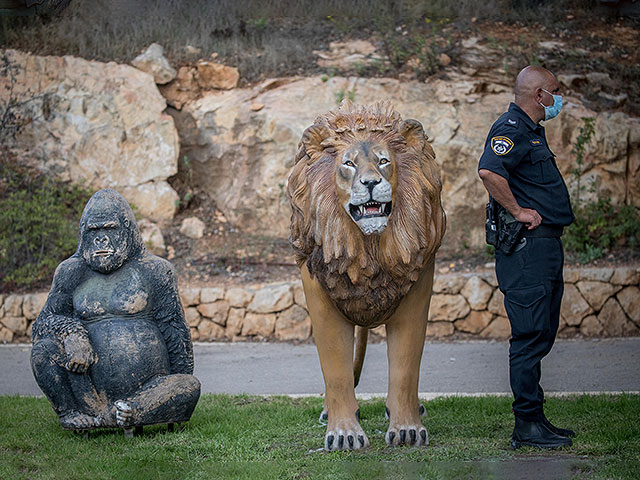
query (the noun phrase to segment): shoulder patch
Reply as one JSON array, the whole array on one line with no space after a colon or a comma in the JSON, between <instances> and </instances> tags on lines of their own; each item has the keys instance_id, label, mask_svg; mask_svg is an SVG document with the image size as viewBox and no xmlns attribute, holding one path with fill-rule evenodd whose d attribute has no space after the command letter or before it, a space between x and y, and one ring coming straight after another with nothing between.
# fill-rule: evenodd
<instances>
[{"instance_id":1,"label":"shoulder patch","mask_svg":"<svg viewBox=\"0 0 640 480\"><path fill-rule=\"evenodd\" d=\"M507 137L503 136L496 136L491 139L491 147L495 154L500 156L505 155L510 152L514 145L513 141Z\"/></svg>"},{"instance_id":2,"label":"shoulder patch","mask_svg":"<svg viewBox=\"0 0 640 480\"><path fill-rule=\"evenodd\" d=\"M517 127L518 125L518 120L516 119L511 118L507 118L505 122L505 124L510 126Z\"/></svg>"}]
</instances>

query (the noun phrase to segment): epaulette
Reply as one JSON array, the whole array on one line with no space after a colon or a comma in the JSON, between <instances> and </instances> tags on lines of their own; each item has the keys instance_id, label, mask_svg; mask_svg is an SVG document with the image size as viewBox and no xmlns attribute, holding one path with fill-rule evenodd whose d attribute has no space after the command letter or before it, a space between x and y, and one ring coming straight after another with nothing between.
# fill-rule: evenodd
<instances>
[{"instance_id":1,"label":"epaulette","mask_svg":"<svg viewBox=\"0 0 640 480\"><path fill-rule=\"evenodd\" d=\"M507 117L504 123L504 125L505 125L517 128L519 123L519 120L515 118Z\"/></svg>"}]
</instances>

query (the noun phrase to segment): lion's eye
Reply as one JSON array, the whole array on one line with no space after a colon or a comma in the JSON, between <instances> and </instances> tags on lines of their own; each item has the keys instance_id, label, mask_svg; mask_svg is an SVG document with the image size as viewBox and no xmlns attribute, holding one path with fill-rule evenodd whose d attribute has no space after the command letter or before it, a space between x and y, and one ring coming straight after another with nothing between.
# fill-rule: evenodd
<instances>
[{"instance_id":1,"label":"lion's eye","mask_svg":"<svg viewBox=\"0 0 640 480\"><path fill-rule=\"evenodd\" d=\"M345 164L342 164L350 167L355 167L355 164L351 161L349 160L343 163Z\"/></svg>"},{"instance_id":2,"label":"lion's eye","mask_svg":"<svg viewBox=\"0 0 640 480\"><path fill-rule=\"evenodd\" d=\"M381 158L379 161L379 165L385 165L389 163L389 160L386 158Z\"/></svg>"}]
</instances>

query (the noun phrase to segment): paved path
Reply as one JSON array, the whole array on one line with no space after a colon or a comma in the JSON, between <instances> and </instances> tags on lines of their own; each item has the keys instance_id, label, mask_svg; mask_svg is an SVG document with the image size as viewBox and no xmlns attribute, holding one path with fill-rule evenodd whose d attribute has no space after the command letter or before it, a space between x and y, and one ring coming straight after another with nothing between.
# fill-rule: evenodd
<instances>
[{"instance_id":1,"label":"paved path","mask_svg":"<svg viewBox=\"0 0 640 480\"><path fill-rule=\"evenodd\" d=\"M315 346L265 343L195 343L195 374L202 382L202 391L208 393L235 393L303 395L320 395L325 391ZM557 341L551 353L543 362L543 386L547 393L640 391L640 337L627 339L575 340ZM427 398L443 394L460 394L509 393L507 364L508 356L508 342L468 341L450 343L438 342L426 343L421 367L420 388L421 396ZM26 345L0 345L0 395L41 395L31 373L29 361L30 347ZM387 389L386 344L373 344L368 346L361 382L356 391L361 396L384 394Z\"/></svg>"}]
</instances>

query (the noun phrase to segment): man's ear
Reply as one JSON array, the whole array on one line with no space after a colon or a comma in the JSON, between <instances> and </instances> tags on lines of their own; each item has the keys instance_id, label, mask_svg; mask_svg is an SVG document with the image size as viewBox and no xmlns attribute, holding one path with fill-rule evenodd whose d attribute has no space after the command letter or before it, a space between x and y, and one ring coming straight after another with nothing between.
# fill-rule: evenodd
<instances>
[{"instance_id":1,"label":"man's ear","mask_svg":"<svg viewBox=\"0 0 640 480\"><path fill-rule=\"evenodd\" d=\"M318 124L314 124L306 129L303 134L301 140L301 144L303 145L307 155L311 157L320 152L322 152L327 145L326 141L333 136L333 132L326 126Z\"/></svg>"},{"instance_id":2,"label":"man's ear","mask_svg":"<svg viewBox=\"0 0 640 480\"><path fill-rule=\"evenodd\" d=\"M421 123L416 120L411 119L407 119L400 124L399 128L399 132L405 139L408 146L422 152L426 142L424 130Z\"/></svg>"}]
</instances>

